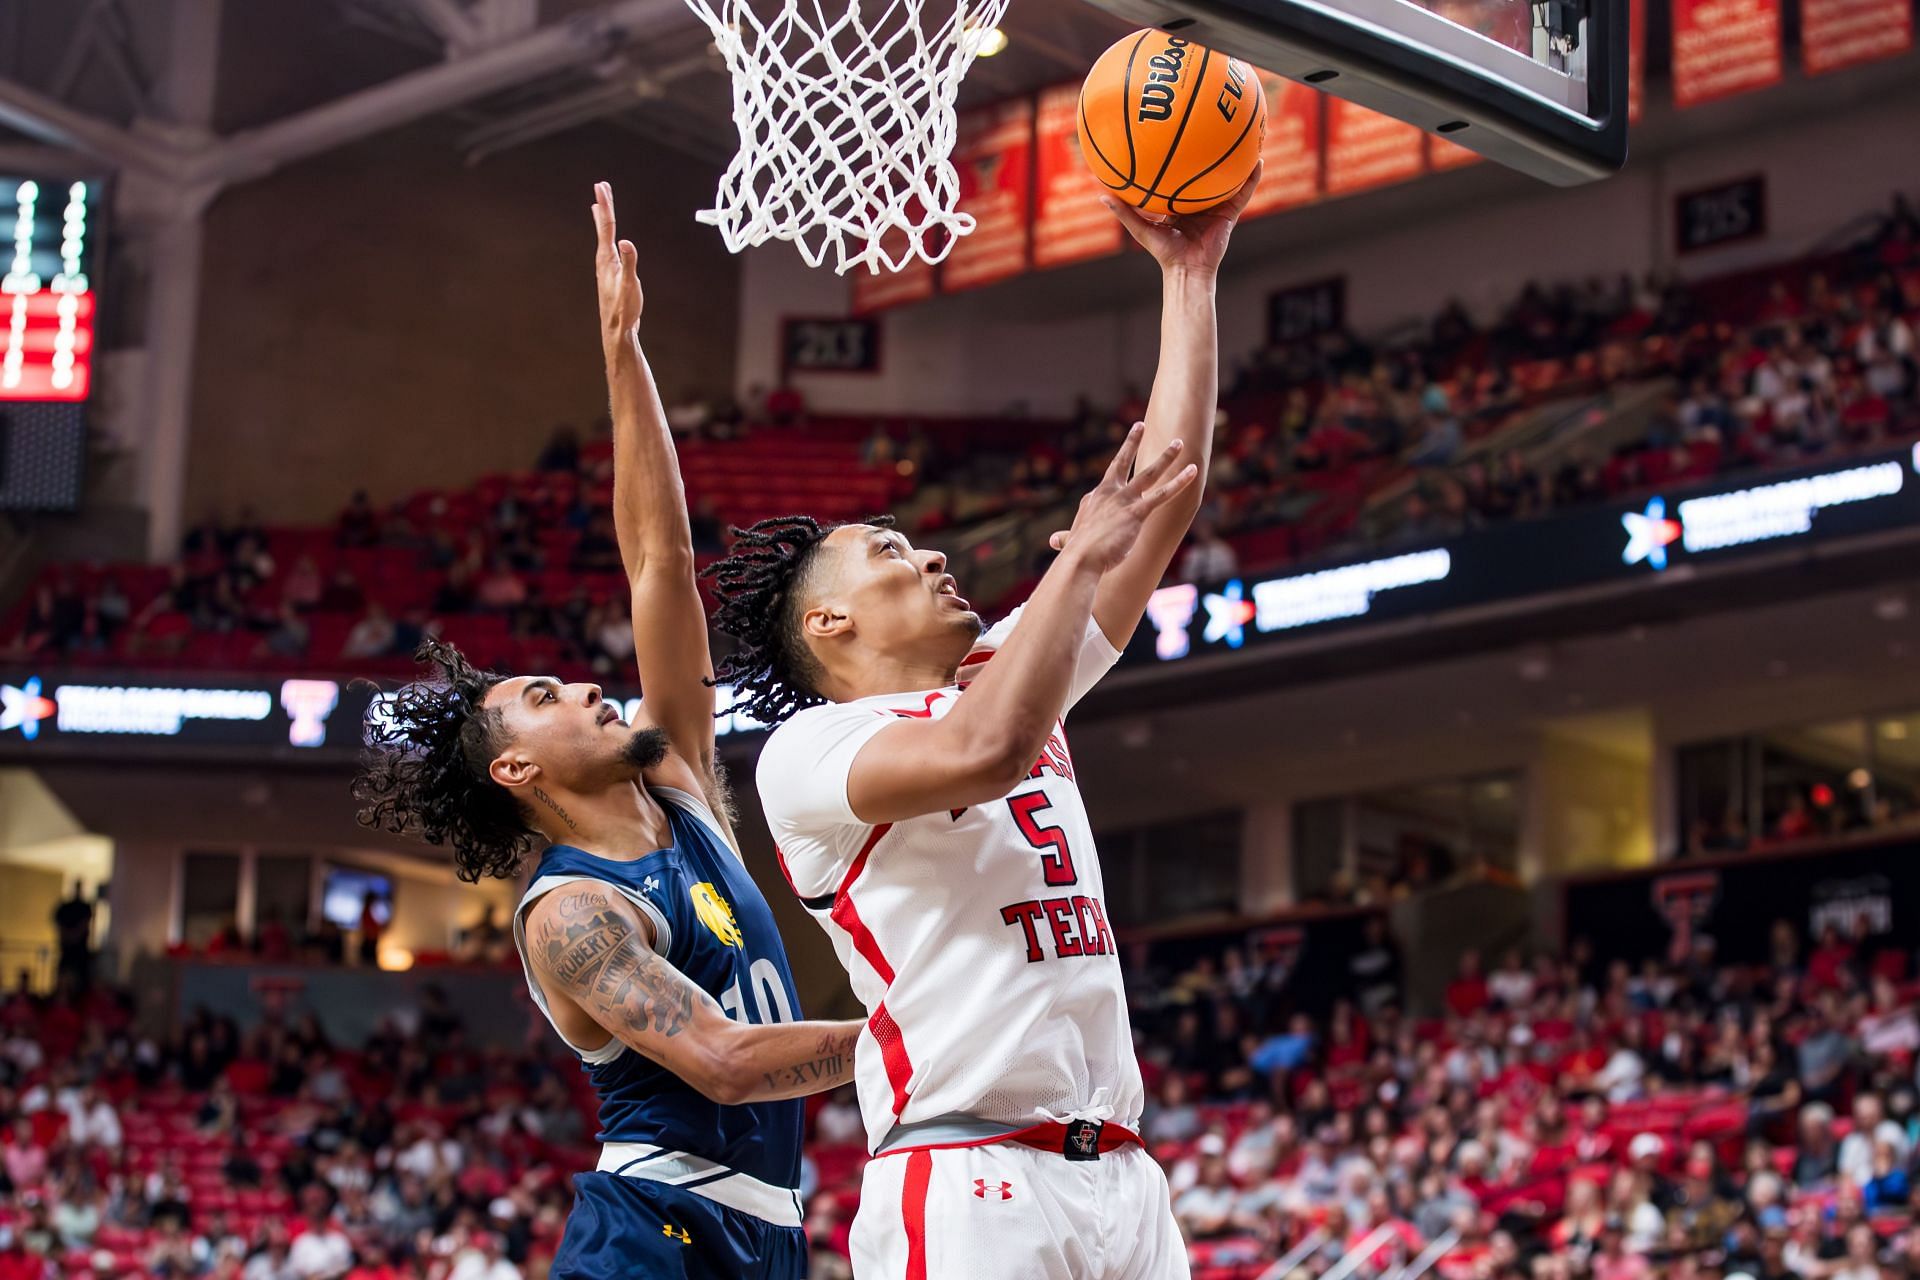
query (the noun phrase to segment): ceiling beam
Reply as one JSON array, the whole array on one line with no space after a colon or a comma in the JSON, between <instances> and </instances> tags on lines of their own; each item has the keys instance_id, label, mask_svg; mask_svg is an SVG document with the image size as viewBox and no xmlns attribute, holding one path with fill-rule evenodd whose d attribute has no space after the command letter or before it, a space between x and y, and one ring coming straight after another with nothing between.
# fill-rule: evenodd
<instances>
[{"instance_id":1,"label":"ceiling beam","mask_svg":"<svg viewBox=\"0 0 1920 1280\"><path fill-rule=\"evenodd\" d=\"M459 56L481 44L480 33L477 26L456 0L405 0L406 6L441 39L449 56Z\"/></svg>"},{"instance_id":2,"label":"ceiling beam","mask_svg":"<svg viewBox=\"0 0 1920 1280\"><path fill-rule=\"evenodd\" d=\"M51 97L12 80L0 79L0 123L39 141L58 147L85 152L121 167L140 168L166 177L179 162L181 153L162 139L137 137L130 132L69 107Z\"/></svg>"},{"instance_id":3,"label":"ceiling beam","mask_svg":"<svg viewBox=\"0 0 1920 1280\"><path fill-rule=\"evenodd\" d=\"M255 178L293 161L328 150L560 70L592 62L616 52L644 36L689 18L683 0L625 0L539 29L519 39L398 78L276 122L232 136L200 152L187 163L186 179L224 183Z\"/></svg>"}]
</instances>

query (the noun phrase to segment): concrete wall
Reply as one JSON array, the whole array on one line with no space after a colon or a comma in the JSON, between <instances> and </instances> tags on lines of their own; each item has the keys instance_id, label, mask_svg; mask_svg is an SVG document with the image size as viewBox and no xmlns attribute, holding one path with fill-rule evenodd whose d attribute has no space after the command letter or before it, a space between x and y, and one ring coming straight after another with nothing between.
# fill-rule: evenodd
<instances>
[{"instance_id":1,"label":"concrete wall","mask_svg":"<svg viewBox=\"0 0 1920 1280\"><path fill-rule=\"evenodd\" d=\"M529 466L556 421L584 426L605 411L592 266L591 183L604 178L616 184L624 235L637 243L648 305L644 338L666 397L720 392L733 378L731 343L711 337L734 331L738 268L714 233L691 220L713 191L700 168L625 131L584 129L463 168L444 126L430 125L375 138L224 194L209 211L195 377L186 516L252 503L269 522L328 519L358 486L384 499L427 485L461 483L488 471Z\"/></svg>"}]
</instances>

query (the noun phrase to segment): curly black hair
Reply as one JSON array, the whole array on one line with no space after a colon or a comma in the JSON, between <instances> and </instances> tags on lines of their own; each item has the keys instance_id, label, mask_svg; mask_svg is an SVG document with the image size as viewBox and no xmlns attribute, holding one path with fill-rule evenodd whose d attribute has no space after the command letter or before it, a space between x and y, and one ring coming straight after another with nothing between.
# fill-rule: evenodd
<instances>
[{"instance_id":1,"label":"curly black hair","mask_svg":"<svg viewBox=\"0 0 1920 1280\"><path fill-rule=\"evenodd\" d=\"M451 846L456 874L464 881L477 882L484 877L511 878L541 840L511 793L490 777L489 766L506 743L501 711L483 706L486 696L505 676L475 668L454 645L427 638L414 652L415 661L438 668L437 676L417 681L370 705L366 725L367 749L350 791L360 805L356 815L362 826Z\"/></svg>"},{"instance_id":2,"label":"curly black hair","mask_svg":"<svg viewBox=\"0 0 1920 1280\"><path fill-rule=\"evenodd\" d=\"M820 544L841 524L824 524L806 515L766 518L744 529L732 529L735 539L727 555L702 571L702 576L713 579L718 603L711 625L737 642L734 651L717 663L715 681L733 683L737 695L733 707L768 725L777 725L803 709L826 701L815 691L823 669L807 645L801 627L807 577ZM893 526L892 516L877 516L863 522L883 529Z\"/></svg>"}]
</instances>

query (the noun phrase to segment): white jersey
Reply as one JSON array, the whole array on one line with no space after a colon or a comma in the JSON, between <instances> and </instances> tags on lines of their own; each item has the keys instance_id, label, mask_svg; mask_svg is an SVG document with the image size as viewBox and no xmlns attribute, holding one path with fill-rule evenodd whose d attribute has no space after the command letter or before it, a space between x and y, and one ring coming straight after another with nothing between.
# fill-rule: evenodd
<instances>
[{"instance_id":1,"label":"white jersey","mask_svg":"<svg viewBox=\"0 0 1920 1280\"><path fill-rule=\"evenodd\" d=\"M870 1148L876 1150L894 1126L961 1117L1019 1128L1073 1113L1137 1127L1143 1101L1116 944L1106 914L1101 870L1063 729L1057 725L1026 779L999 801L872 827L854 816L846 794L852 761L869 738L899 718L941 718L964 696L967 680L998 649L1021 616L1018 609L979 639L952 687L808 708L773 731L761 756L756 780L782 868L793 890L829 935L869 1018L857 1050L855 1075ZM1090 622L1067 700L1069 708L1108 671L1120 655Z\"/></svg>"}]
</instances>

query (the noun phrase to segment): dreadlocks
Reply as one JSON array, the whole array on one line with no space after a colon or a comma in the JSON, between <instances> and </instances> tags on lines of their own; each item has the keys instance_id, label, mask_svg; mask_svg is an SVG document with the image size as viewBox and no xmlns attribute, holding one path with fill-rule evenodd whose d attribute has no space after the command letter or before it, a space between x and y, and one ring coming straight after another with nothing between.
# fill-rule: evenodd
<instances>
[{"instance_id":1,"label":"dreadlocks","mask_svg":"<svg viewBox=\"0 0 1920 1280\"><path fill-rule=\"evenodd\" d=\"M778 724L801 710L825 701L814 689L823 669L806 644L802 628L806 581L820 544L839 524L823 524L808 516L784 516L762 520L745 529L733 529L735 539L727 555L702 571L714 581L718 605L711 620L716 629L736 640L736 649L716 667L716 681L732 682L739 698L735 706L765 724ZM865 522L878 527L891 527L893 518L882 516Z\"/></svg>"},{"instance_id":2,"label":"dreadlocks","mask_svg":"<svg viewBox=\"0 0 1920 1280\"><path fill-rule=\"evenodd\" d=\"M409 684L367 716L367 751L351 792L361 804L356 816L362 826L420 838L435 846L451 844L457 876L464 881L511 877L539 841L510 793L490 777L489 767L505 743L501 711L483 706L487 693L505 677L475 669L453 645L427 639L415 650L415 661L439 668L439 678Z\"/></svg>"}]
</instances>

